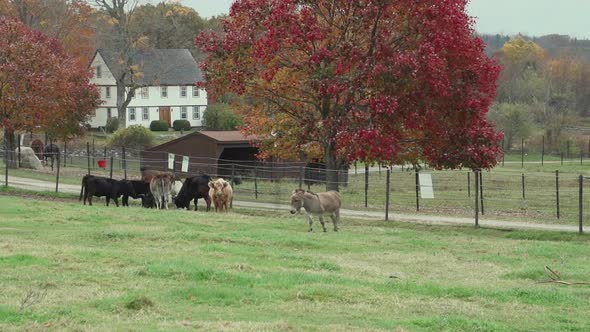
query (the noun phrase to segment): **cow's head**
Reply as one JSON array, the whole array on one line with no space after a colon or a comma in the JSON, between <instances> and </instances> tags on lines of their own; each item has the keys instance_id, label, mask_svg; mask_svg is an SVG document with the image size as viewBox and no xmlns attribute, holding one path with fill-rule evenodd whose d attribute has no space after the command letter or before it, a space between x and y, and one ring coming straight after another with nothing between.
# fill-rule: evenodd
<instances>
[{"instance_id":1,"label":"cow's head","mask_svg":"<svg viewBox=\"0 0 590 332\"><path fill-rule=\"evenodd\" d=\"M228 182L220 178L214 181L210 181L208 185L211 190L213 190L213 196L219 196L217 197L224 195L224 190L229 184Z\"/></svg>"},{"instance_id":2,"label":"cow's head","mask_svg":"<svg viewBox=\"0 0 590 332\"><path fill-rule=\"evenodd\" d=\"M301 189L297 189L292 192L291 201L291 209L290 213L293 214L300 213L301 208L303 207L303 200L304 198L305 190Z\"/></svg>"}]
</instances>

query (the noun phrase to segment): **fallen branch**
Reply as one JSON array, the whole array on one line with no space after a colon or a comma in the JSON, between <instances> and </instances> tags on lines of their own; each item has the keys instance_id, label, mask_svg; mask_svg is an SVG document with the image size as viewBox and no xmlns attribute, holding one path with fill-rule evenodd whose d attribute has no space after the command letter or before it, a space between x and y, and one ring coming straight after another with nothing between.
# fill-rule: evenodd
<instances>
[{"instance_id":1,"label":"fallen branch","mask_svg":"<svg viewBox=\"0 0 590 332\"><path fill-rule=\"evenodd\" d=\"M548 280L539 281L536 283L554 283L566 285L590 285L590 282L573 282L565 281L561 280L561 278L558 272L552 269L548 266L545 266L546 273L547 273L550 279Z\"/></svg>"}]
</instances>

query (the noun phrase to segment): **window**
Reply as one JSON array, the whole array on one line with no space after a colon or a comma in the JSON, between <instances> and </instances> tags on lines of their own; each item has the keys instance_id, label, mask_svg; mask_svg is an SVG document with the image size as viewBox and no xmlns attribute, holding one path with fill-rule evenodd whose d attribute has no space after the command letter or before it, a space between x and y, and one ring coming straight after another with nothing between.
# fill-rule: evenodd
<instances>
[{"instance_id":1,"label":"window","mask_svg":"<svg viewBox=\"0 0 590 332\"><path fill-rule=\"evenodd\" d=\"M185 86L181 86L180 89L180 97L186 97L187 95L187 87Z\"/></svg>"},{"instance_id":2,"label":"window","mask_svg":"<svg viewBox=\"0 0 590 332\"><path fill-rule=\"evenodd\" d=\"M193 86L192 88L193 92L192 90L193 94L193 97L199 97L199 90L197 86Z\"/></svg>"},{"instance_id":3,"label":"window","mask_svg":"<svg viewBox=\"0 0 590 332\"><path fill-rule=\"evenodd\" d=\"M101 78L102 76L101 66L100 65L96 67L96 78Z\"/></svg>"},{"instance_id":4,"label":"window","mask_svg":"<svg viewBox=\"0 0 590 332\"><path fill-rule=\"evenodd\" d=\"M167 98L168 94L167 86L161 86L161 98Z\"/></svg>"},{"instance_id":5,"label":"window","mask_svg":"<svg viewBox=\"0 0 590 332\"><path fill-rule=\"evenodd\" d=\"M111 108L107 108L107 119L110 119L112 117L112 113Z\"/></svg>"},{"instance_id":6,"label":"window","mask_svg":"<svg viewBox=\"0 0 590 332\"><path fill-rule=\"evenodd\" d=\"M143 99L145 99L149 98L149 87L142 87L140 93Z\"/></svg>"},{"instance_id":7,"label":"window","mask_svg":"<svg viewBox=\"0 0 590 332\"><path fill-rule=\"evenodd\" d=\"M193 120L199 120L200 118L200 113L199 106L193 106Z\"/></svg>"},{"instance_id":8,"label":"window","mask_svg":"<svg viewBox=\"0 0 590 332\"><path fill-rule=\"evenodd\" d=\"M182 106L181 109L181 114L180 116L182 120L186 120L187 118L187 108L186 106Z\"/></svg>"},{"instance_id":9,"label":"window","mask_svg":"<svg viewBox=\"0 0 590 332\"><path fill-rule=\"evenodd\" d=\"M142 111L142 119L145 120L149 120L149 108L145 107L144 107Z\"/></svg>"},{"instance_id":10,"label":"window","mask_svg":"<svg viewBox=\"0 0 590 332\"><path fill-rule=\"evenodd\" d=\"M106 98L111 98L111 91L109 86L107 86L106 89Z\"/></svg>"},{"instance_id":11,"label":"window","mask_svg":"<svg viewBox=\"0 0 590 332\"><path fill-rule=\"evenodd\" d=\"M136 117L135 108L129 108L129 121L135 121L136 119Z\"/></svg>"}]
</instances>

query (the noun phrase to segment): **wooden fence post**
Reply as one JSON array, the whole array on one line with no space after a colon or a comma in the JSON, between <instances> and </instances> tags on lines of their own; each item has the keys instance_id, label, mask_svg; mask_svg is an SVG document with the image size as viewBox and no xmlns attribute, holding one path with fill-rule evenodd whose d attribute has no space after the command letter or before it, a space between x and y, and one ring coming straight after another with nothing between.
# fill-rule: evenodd
<instances>
[{"instance_id":1,"label":"wooden fence post","mask_svg":"<svg viewBox=\"0 0 590 332\"><path fill-rule=\"evenodd\" d=\"M557 169L555 173L556 177L555 179L556 187L556 207L557 219L560 219L560 211L559 186L559 172Z\"/></svg>"},{"instance_id":2,"label":"wooden fence post","mask_svg":"<svg viewBox=\"0 0 590 332\"><path fill-rule=\"evenodd\" d=\"M475 182L475 226L478 227L479 225L479 177L478 170L474 170Z\"/></svg>"},{"instance_id":3,"label":"wooden fence post","mask_svg":"<svg viewBox=\"0 0 590 332\"><path fill-rule=\"evenodd\" d=\"M416 211L418 211L420 210L419 197L419 190L420 192L419 183L419 171L415 166L415 186L416 204Z\"/></svg>"},{"instance_id":4,"label":"wooden fence post","mask_svg":"<svg viewBox=\"0 0 590 332\"><path fill-rule=\"evenodd\" d=\"M302 189L304 176L304 168L302 167L300 167L299 178L299 189Z\"/></svg>"},{"instance_id":5,"label":"wooden fence post","mask_svg":"<svg viewBox=\"0 0 590 332\"><path fill-rule=\"evenodd\" d=\"M471 197L471 172L467 172L467 197Z\"/></svg>"},{"instance_id":6,"label":"wooden fence post","mask_svg":"<svg viewBox=\"0 0 590 332\"><path fill-rule=\"evenodd\" d=\"M257 181L258 175L258 169L256 166L255 170L254 179L254 189L255 199L258 199L258 185Z\"/></svg>"},{"instance_id":7,"label":"wooden fence post","mask_svg":"<svg viewBox=\"0 0 590 332\"><path fill-rule=\"evenodd\" d=\"M123 145L122 150L122 158L124 174L124 178L125 180L127 179L127 175L126 158L125 148ZM173 171L175 171L176 162L176 158L175 158L173 166Z\"/></svg>"},{"instance_id":8,"label":"wooden fence post","mask_svg":"<svg viewBox=\"0 0 590 332\"><path fill-rule=\"evenodd\" d=\"M61 165L60 159L60 155L58 152L57 157L57 164L56 181L55 191L57 194L59 185L60 169L60 163Z\"/></svg>"},{"instance_id":9,"label":"wooden fence post","mask_svg":"<svg viewBox=\"0 0 590 332\"><path fill-rule=\"evenodd\" d=\"M481 170L479 170L479 186L480 196L481 214L483 215L485 214L484 209L484 204L483 185L483 178Z\"/></svg>"},{"instance_id":10,"label":"wooden fence post","mask_svg":"<svg viewBox=\"0 0 590 332\"><path fill-rule=\"evenodd\" d=\"M583 177L581 174L579 177L579 233L582 234L583 232Z\"/></svg>"},{"instance_id":11,"label":"wooden fence post","mask_svg":"<svg viewBox=\"0 0 590 332\"><path fill-rule=\"evenodd\" d=\"M114 160L113 155L111 152L110 161L110 179L112 179L113 173L113 168Z\"/></svg>"},{"instance_id":12,"label":"wooden fence post","mask_svg":"<svg viewBox=\"0 0 590 332\"><path fill-rule=\"evenodd\" d=\"M88 172L86 173L90 174L90 144L91 143L87 142L87 162Z\"/></svg>"},{"instance_id":13,"label":"wooden fence post","mask_svg":"<svg viewBox=\"0 0 590 332\"><path fill-rule=\"evenodd\" d=\"M389 215L390 195L390 184L391 168L389 167L387 168L386 181L386 193L385 212L385 221L389 221Z\"/></svg>"},{"instance_id":14,"label":"wooden fence post","mask_svg":"<svg viewBox=\"0 0 590 332\"><path fill-rule=\"evenodd\" d=\"M365 208L369 207L368 206L368 198L369 180L369 167L366 163L365 166L365 198Z\"/></svg>"}]
</instances>

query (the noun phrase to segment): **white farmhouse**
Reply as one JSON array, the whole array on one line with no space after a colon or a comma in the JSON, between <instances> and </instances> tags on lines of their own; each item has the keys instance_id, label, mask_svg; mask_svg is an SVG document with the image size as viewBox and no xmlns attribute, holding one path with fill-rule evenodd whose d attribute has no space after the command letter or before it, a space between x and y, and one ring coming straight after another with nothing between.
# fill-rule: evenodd
<instances>
[{"instance_id":1,"label":"white farmhouse","mask_svg":"<svg viewBox=\"0 0 590 332\"><path fill-rule=\"evenodd\" d=\"M138 83L141 87L136 89L134 97L127 108L126 117L127 126L134 125L140 125L148 127L153 120L162 120L167 121L170 127L175 120L188 120L193 128L202 126L203 115L207 106L207 98L206 91L195 86L195 82L202 80L202 75L195 60L188 49L149 49L137 51L133 58L133 63L137 64L138 70L141 74ZM117 69L117 57L114 51L107 49L98 49L91 62L90 67L94 73L91 83L95 84L99 89L103 104L96 110L95 115L89 123L93 128L105 126L109 117L117 117L116 96L116 84L113 74Z\"/></svg>"}]
</instances>

